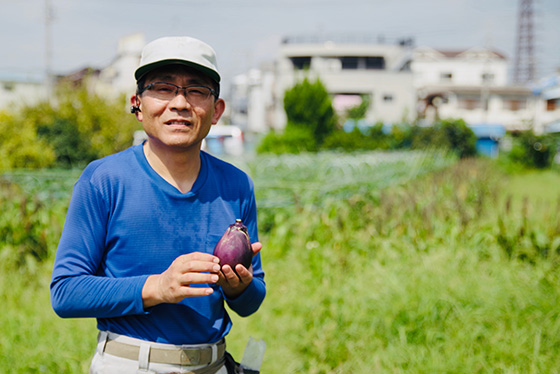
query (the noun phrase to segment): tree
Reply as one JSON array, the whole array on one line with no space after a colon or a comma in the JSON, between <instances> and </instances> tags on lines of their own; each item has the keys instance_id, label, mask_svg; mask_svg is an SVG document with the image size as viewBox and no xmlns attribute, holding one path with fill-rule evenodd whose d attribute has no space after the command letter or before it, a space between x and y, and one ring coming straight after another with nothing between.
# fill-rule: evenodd
<instances>
[{"instance_id":1,"label":"tree","mask_svg":"<svg viewBox=\"0 0 560 374\"><path fill-rule=\"evenodd\" d=\"M0 169L27 168L38 168L51 166L55 159L55 153L52 147L46 142L38 137L37 130L35 123L28 121L24 118L18 117L5 112L0 112L0 132L2 135L0 138Z\"/></svg>"},{"instance_id":2,"label":"tree","mask_svg":"<svg viewBox=\"0 0 560 374\"><path fill-rule=\"evenodd\" d=\"M284 98L284 107L287 117L287 125L286 130L289 131L290 127L301 127L310 129L317 143L321 144L326 137L336 129L337 120L335 112L332 105L332 102L326 89L322 82L318 79L312 83L306 77L303 81L286 91Z\"/></svg>"},{"instance_id":3,"label":"tree","mask_svg":"<svg viewBox=\"0 0 560 374\"><path fill-rule=\"evenodd\" d=\"M51 146L56 155L56 166L63 167L81 167L93 160L125 149L132 144L133 132L141 127L135 117L126 111L126 100L124 96L116 100L107 100L97 95L89 93L85 87L60 86L57 91L53 106L46 102L33 106L23 108L18 117L25 118L25 122L32 124L41 140Z\"/></svg>"}]
</instances>

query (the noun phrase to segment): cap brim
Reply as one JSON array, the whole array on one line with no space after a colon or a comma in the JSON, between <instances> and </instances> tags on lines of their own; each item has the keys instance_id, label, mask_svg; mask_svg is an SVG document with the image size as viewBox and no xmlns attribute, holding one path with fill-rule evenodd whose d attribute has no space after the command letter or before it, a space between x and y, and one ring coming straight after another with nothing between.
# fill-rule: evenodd
<instances>
[{"instance_id":1,"label":"cap brim","mask_svg":"<svg viewBox=\"0 0 560 374\"><path fill-rule=\"evenodd\" d=\"M190 67L199 71L205 75L209 77L218 83L220 82L220 75L214 70L198 64L183 60L177 59L168 59L144 65L138 68L135 72L135 77L137 81L151 71L157 68L168 65L177 64L184 65Z\"/></svg>"}]
</instances>

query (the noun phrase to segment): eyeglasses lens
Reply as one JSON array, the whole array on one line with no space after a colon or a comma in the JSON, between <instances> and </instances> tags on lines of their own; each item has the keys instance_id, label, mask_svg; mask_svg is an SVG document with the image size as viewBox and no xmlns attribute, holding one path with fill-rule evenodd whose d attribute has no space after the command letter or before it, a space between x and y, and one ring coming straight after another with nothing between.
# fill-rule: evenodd
<instances>
[{"instance_id":1,"label":"eyeglasses lens","mask_svg":"<svg viewBox=\"0 0 560 374\"><path fill-rule=\"evenodd\" d=\"M150 93L150 95L160 100L164 100L168 101L173 100L181 89L187 100L192 103L201 103L207 100L212 93L211 89L205 86L193 85L182 87L169 83L162 82L150 83L145 89Z\"/></svg>"}]
</instances>

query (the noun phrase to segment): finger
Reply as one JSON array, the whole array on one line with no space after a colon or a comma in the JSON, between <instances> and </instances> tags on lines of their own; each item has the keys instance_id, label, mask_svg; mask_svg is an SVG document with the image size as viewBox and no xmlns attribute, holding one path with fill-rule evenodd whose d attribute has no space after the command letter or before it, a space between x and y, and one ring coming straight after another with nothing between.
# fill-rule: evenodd
<instances>
[{"instance_id":1,"label":"finger","mask_svg":"<svg viewBox=\"0 0 560 374\"><path fill-rule=\"evenodd\" d=\"M216 274L220 271L220 267L219 263L213 261L211 262L207 261L194 260L190 261L186 261L180 264L180 270L182 273L199 272L207 272Z\"/></svg>"},{"instance_id":2,"label":"finger","mask_svg":"<svg viewBox=\"0 0 560 374\"><path fill-rule=\"evenodd\" d=\"M247 284L251 282L252 280L252 266L249 270L242 265L238 264L235 269L239 278L241 282Z\"/></svg>"},{"instance_id":3,"label":"finger","mask_svg":"<svg viewBox=\"0 0 560 374\"><path fill-rule=\"evenodd\" d=\"M211 294L215 291L212 288L208 287L183 287L182 292L183 290L183 294L181 299L187 297L206 296Z\"/></svg>"},{"instance_id":4,"label":"finger","mask_svg":"<svg viewBox=\"0 0 560 374\"><path fill-rule=\"evenodd\" d=\"M228 265L224 265L223 267L222 265L222 271L226 284L231 287L236 287L239 283L239 279L237 275L232 268Z\"/></svg>"},{"instance_id":5,"label":"finger","mask_svg":"<svg viewBox=\"0 0 560 374\"><path fill-rule=\"evenodd\" d=\"M194 261L207 262L219 263L219 258L213 255L208 253L197 252L194 252L179 256L177 259L181 262L186 263Z\"/></svg>"},{"instance_id":6,"label":"finger","mask_svg":"<svg viewBox=\"0 0 560 374\"><path fill-rule=\"evenodd\" d=\"M253 253L253 256L260 252L260 251L262 248L262 243L258 242L254 242L256 243L252 243L251 245Z\"/></svg>"},{"instance_id":7,"label":"finger","mask_svg":"<svg viewBox=\"0 0 560 374\"><path fill-rule=\"evenodd\" d=\"M217 274L209 273L185 273L180 277L180 281L181 285L203 284L210 283L216 283L219 281L219 277Z\"/></svg>"}]
</instances>

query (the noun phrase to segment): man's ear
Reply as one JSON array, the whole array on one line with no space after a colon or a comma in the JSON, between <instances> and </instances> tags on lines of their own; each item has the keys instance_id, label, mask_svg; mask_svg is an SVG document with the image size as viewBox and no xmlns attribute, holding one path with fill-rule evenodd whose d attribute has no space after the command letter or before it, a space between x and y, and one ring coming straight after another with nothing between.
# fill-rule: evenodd
<instances>
[{"instance_id":1,"label":"man's ear","mask_svg":"<svg viewBox=\"0 0 560 374\"><path fill-rule=\"evenodd\" d=\"M135 94L131 96L130 101L130 105L131 103L130 109L131 113L135 114L136 118L140 121L142 121L142 118L140 106L140 101L138 95Z\"/></svg>"},{"instance_id":2,"label":"man's ear","mask_svg":"<svg viewBox=\"0 0 560 374\"><path fill-rule=\"evenodd\" d=\"M214 113L212 117L212 124L216 124L218 122L225 110L225 101L222 99L217 99L214 104Z\"/></svg>"}]
</instances>

